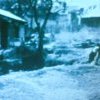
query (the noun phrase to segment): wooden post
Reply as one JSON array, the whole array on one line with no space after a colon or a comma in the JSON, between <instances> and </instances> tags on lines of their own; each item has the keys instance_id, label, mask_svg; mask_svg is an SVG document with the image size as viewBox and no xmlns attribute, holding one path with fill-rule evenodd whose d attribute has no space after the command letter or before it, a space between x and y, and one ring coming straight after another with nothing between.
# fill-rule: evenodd
<instances>
[{"instance_id":1,"label":"wooden post","mask_svg":"<svg viewBox=\"0 0 100 100\"><path fill-rule=\"evenodd\" d=\"M2 21L1 24L1 48L6 49L8 46L8 23L4 21Z\"/></svg>"},{"instance_id":2,"label":"wooden post","mask_svg":"<svg viewBox=\"0 0 100 100\"><path fill-rule=\"evenodd\" d=\"M21 43L25 41L25 29L24 25L20 25L19 31L19 35L20 41Z\"/></svg>"}]
</instances>

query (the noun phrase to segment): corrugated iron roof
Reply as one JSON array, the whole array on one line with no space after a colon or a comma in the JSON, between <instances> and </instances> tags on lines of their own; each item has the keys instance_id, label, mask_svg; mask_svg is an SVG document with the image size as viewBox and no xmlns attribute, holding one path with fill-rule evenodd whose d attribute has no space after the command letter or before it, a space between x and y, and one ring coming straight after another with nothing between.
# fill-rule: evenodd
<instances>
[{"instance_id":1,"label":"corrugated iron roof","mask_svg":"<svg viewBox=\"0 0 100 100\"><path fill-rule=\"evenodd\" d=\"M0 9L0 15L3 16L8 17L6 18L11 18L11 19L23 22L27 22L25 20L10 12L2 9Z\"/></svg>"},{"instance_id":2,"label":"corrugated iron roof","mask_svg":"<svg viewBox=\"0 0 100 100\"><path fill-rule=\"evenodd\" d=\"M100 17L100 6L98 6L93 9L88 10L87 12L83 14L82 18L91 18L96 17L94 18L99 17Z\"/></svg>"}]
</instances>

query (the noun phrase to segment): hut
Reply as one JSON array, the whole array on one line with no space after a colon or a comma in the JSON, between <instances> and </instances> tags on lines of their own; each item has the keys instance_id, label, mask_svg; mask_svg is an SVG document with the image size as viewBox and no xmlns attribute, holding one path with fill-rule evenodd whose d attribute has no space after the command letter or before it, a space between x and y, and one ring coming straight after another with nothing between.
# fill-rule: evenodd
<instances>
[{"instance_id":1,"label":"hut","mask_svg":"<svg viewBox=\"0 0 100 100\"><path fill-rule=\"evenodd\" d=\"M0 10L0 45L2 49L5 49L12 44L10 43L14 43L15 38L16 39L20 42L23 40L24 42L25 38L25 25L26 21L23 19L8 11L1 9Z\"/></svg>"}]
</instances>

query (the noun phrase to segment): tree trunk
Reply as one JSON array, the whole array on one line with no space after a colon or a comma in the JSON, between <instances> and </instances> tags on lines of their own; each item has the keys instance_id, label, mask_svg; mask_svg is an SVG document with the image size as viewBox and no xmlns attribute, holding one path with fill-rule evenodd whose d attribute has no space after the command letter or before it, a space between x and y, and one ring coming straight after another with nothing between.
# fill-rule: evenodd
<instances>
[{"instance_id":1,"label":"tree trunk","mask_svg":"<svg viewBox=\"0 0 100 100\"><path fill-rule=\"evenodd\" d=\"M42 28L39 28L38 32L39 30L39 35L38 48L38 54L39 64L38 62L39 66L39 67L43 67L44 65L44 57L43 44L44 31Z\"/></svg>"},{"instance_id":2,"label":"tree trunk","mask_svg":"<svg viewBox=\"0 0 100 100\"><path fill-rule=\"evenodd\" d=\"M40 67L43 67L44 65L44 58L43 43L44 36L45 30L44 32L49 16L50 16L50 12L52 7L52 0L46 0L48 1L43 0L43 2L41 2L41 6L39 9L37 5L38 5L38 0L34 0L34 4L33 2L34 5L32 6L34 11L33 14L34 12L33 16L34 14L34 20L37 26L38 30L39 37L38 40L38 52L37 56L38 60L39 63L38 63ZM43 19L44 19L43 23L40 23L42 22L38 19L41 18L41 12L45 13L45 15ZM44 7L44 11L43 12L42 7Z\"/></svg>"}]
</instances>

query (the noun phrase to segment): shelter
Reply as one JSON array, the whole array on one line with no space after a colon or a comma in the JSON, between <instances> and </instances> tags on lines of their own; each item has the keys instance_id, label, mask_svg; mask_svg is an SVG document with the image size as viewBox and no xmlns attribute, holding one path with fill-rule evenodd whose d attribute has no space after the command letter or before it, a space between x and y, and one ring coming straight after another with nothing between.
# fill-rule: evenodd
<instances>
[{"instance_id":1,"label":"shelter","mask_svg":"<svg viewBox=\"0 0 100 100\"><path fill-rule=\"evenodd\" d=\"M25 25L26 21L23 19L19 17L8 11L1 9L0 10L0 40L1 48L5 49L12 43L10 42L14 42L15 39L19 39L17 40L21 42L23 40L24 42L25 36Z\"/></svg>"}]
</instances>

